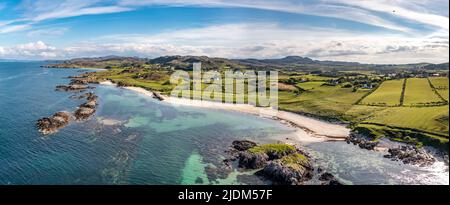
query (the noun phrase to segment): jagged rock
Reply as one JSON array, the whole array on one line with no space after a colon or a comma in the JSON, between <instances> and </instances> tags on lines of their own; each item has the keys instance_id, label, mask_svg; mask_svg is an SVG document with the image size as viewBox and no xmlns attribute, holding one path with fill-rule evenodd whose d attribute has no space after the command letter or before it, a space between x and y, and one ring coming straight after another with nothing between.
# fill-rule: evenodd
<instances>
[{"instance_id":1,"label":"jagged rock","mask_svg":"<svg viewBox=\"0 0 450 205\"><path fill-rule=\"evenodd\" d=\"M95 109L87 107L82 107L78 108L75 112L75 118L78 120L83 120L87 119L95 113Z\"/></svg>"},{"instance_id":2,"label":"jagged rock","mask_svg":"<svg viewBox=\"0 0 450 205\"><path fill-rule=\"evenodd\" d=\"M342 183L335 179L331 180L325 185L344 185Z\"/></svg>"},{"instance_id":3,"label":"jagged rock","mask_svg":"<svg viewBox=\"0 0 450 205\"><path fill-rule=\"evenodd\" d=\"M353 134L350 135L350 136L346 138L347 145L348 144L353 143L351 144L357 145L361 148L363 149L372 150L378 145L378 142L376 141L371 141L357 136Z\"/></svg>"},{"instance_id":4,"label":"jagged rock","mask_svg":"<svg viewBox=\"0 0 450 205\"><path fill-rule=\"evenodd\" d=\"M322 174L319 178L320 181L326 181L321 185L342 185L342 183L337 180L333 174L326 172Z\"/></svg>"},{"instance_id":5,"label":"jagged rock","mask_svg":"<svg viewBox=\"0 0 450 205\"><path fill-rule=\"evenodd\" d=\"M71 116L70 113L66 112L59 112L52 115L54 116L43 118L38 120L36 124L40 132L46 135L49 134L56 132L61 128L67 126L70 121Z\"/></svg>"},{"instance_id":6,"label":"jagged rock","mask_svg":"<svg viewBox=\"0 0 450 205\"><path fill-rule=\"evenodd\" d=\"M312 175L312 168L308 165L305 166L298 164L294 166L283 163L282 160L276 160L269 162L267 166L263 169L262 173L265 179L270 179L274 184L289 185L297 185L304 181L311 179Z\"/></svg>"},{"instance_id":7,"label":"jagged rock","mask_svg":"<svg viewBox=\"0 0 450 205\"><path fill-rule=\"evenodd\" d=\"M56 86L56 90L59 91L82 91L87 89L89 88L91 88L86 85L83 85L76 84L72 85L60 85Z\"/></svg>"},{"instance_id":8,"label":"jagged rock","mask_svg":"<svg viewBox=\"0 0 450 205\"><path fill-rule=\"evenodd\" d=\"M389 154L384 156L384 157L389 158L393 160L399 160L406 164L409 164L423 166L428 166L433 164L436 160L433 155L432 155L422 148L418 148L413 146L400 146L402 147L394 148L390 148L388 151Z\"/></svg>"},{"instance_id":9,"label":"jagged rock","mask_svg":"<svg viewBox=\"0 0 450 205\"><path fill-rule=\"evenodd\" d=\"M160 101L164 101L165 100L163 96L156 92L153 92L153 98L158 99Z\"/></svg>"},{"instance_id":10,"label":"jagged rock","mask_svg":"<svg viewBox=\"0 0 450 205\"><path fill-rule=\"evenodd\" d=\"M75 78L74 80L73 78L69 84L70 85L86 85L90 82L86 79L82 78Z\"/></svg>"},{"instance_id":11,"label":"jagged rock","mask_svg":"<svg viewBox=\"0 0 450 205\"><path fill-rule=\"evenodd\" d=\"M250 169L254 169L261 168L266 165L267 161L268 161L269 157L266 153L252 153L244 151L245 152L240 152L238 157L239 159L239 167Z\"/></svg>"},{"instance_id":12,"label":"jagged rock","mask_svg":"<svg viewBox=\"0 0 450 205\"><path fill-rule=\"evenodd\" d=\"M79 106L81 107L85 107L95 109L96 105L97 107L97 103L96 99L93 99Z\"/></svg>"},{"instance_id":13,"label":"jagged rock","mask_svg":"<svg viewBox=\"0 0 450 205\"><path fill-rule=\"evenodd\" d=\"M320 181L329 181L333 179L334 179L334 175L333 175L330 173L326 172L322 174L319 178Z\"/></svg>"},{"instance_id":14,"label":"jagged rock","mask_svg":"<svg viewBox=\"0 0 450 205\"><path fill-rule=\"evenodd\" d=\"M232 142L233 148L239 151L245 151L251 148L256 146L257 144L257 143L247 140L237 140Z\"/></svg>"}]
</instances>

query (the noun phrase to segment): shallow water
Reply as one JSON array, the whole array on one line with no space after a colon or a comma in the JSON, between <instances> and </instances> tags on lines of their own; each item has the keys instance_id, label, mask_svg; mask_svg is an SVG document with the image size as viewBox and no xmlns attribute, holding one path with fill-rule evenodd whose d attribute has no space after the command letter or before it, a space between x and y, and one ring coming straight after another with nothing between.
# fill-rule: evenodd
<instances>
[{"instance_id":1,"label":"shallow water","mask_svg":"<svg viewBox=\"0 0 450 205\"><path fill-rule=\"evenodd\" d=\"M210 184L261 184L265 183L248 172L243 173L236 170L231 173L224 173L221 168L223 160L226 156L225 151L232 141L238 139L248 139L260 142L273 142L293 135L294 129L272 120L259 118L255 116L224 111L193 108L181 106L174 107L128 90L107 86L97 86L94 91L99 97L99 107L95 116L87 122L74 123L49 136L43 136L34 128L36 120L62 110L73 111L83 100L68 99L71 93L53 91L55 86L69 82L66 76L78 74L79 70L68 70L40 68L41 63L0 63L0 157L0 184ZM448 169L437 166L432 170L405 165L385 159L378 153L359 149L355 146L340 142L302 144L317 160L319 165L349 184L448 184Z\"/></svg>"}]
</instances>

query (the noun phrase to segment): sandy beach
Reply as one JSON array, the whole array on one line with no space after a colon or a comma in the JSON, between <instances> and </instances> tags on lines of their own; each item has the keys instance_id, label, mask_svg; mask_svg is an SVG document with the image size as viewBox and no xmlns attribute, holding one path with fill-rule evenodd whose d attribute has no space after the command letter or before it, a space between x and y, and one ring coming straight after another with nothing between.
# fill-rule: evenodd
<instances>
[{"instance_id":1,"label":"sandy beach","mask_svg":"<svg viewBox=\"0 0 450 205\"><path fill-rule=\"evenodd\" d=\"M218 102L194 100L182 98L178 98L169 96L164 96L164 102L172 105L173 106L187 106L211 109L218 109L232 111L254 115L260 116L260 117L273 119L290 126L297 128L296 134L297 140L305 142L335 141L340 140L344 140L350 134L350 129L346 128L345 126L331 123L305 116L289 112L276 110L271 108L264 108L246 104L230 104ZM152 97L154 96L153 92L137 87L123 87L124 89L131 90L138 93ZM116 85L110 81L104 81L99 84L114 86Z\"/></svg>"}]
</instances>

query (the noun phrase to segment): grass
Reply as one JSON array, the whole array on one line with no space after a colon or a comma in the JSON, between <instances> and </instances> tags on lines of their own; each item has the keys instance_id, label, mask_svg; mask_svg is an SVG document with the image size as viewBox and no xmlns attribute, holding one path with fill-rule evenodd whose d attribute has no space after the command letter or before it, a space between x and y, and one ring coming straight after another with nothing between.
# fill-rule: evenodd
<instances>
[{"instance_id":1,"label":"grass","mask_svg":"<svg viewBox=\"0 0 450 205\"><path fill-rule=\"evenodd\" d=\"M442 102L442 101L434 92L430 86L427 79L423 78L409 78L407 81L404 99L404 105L409 106L425 105L430 104Z\"/></svg>"},{"instance_id":2,"label":"grass","mask_svg":"<svg viewBox=\"0 0 450 205\"><path fill-rule=\"evenodd\" d=\"M305 156L299 153L296 153L289 155L282 158L281 160L283 164L290 167L294 169L301 169L304 167L308 167L309 163L309 159Z\"/></svg>"},{"instance_id":3,"label":"grass","mask_svg":"<svg viewBox=\"0 0 450 205\"><path fill-rule=\"evenodd\" d=\"M388 108L373 113L372 117L365 120L362 122L369 123L375 123L388 125L405 128L422 130L439 134L448 135L449 125L448 117L449 115L448 106L441 106L437 107L396 107Z\"/></svg>"},{"instance_id":4,"label":"grass","mask_svg":"<svg viewBox=\"0 0 450 205\"><path fill-rule=\"evenodd\" d=\"M357 132L372 137L373 140L377 140L383 137L386 137L394 141L412 144L420 147L425 145L426 146L431 146L447 152L449 151L449 141L448 137L444 137L436 135L430 133L426 133L415 130L411 130L399 128L391 126L372 124L365 124L363 123L354 128Z\"/></svg>"},{"instance_id":5,"label":"grass","mask_svg":"<svg viewBox=\"0 0 450 205\"><path fill-rule=\"evenodd\" d=\"M301 112L319 116L332 118L336 119L345 120L345 113L353 107L353 103L357 101L369 91L365 90L359 90L354 93L352 88L342 88L339 86L319 86L314 89L305 91L299 95L293 93L283 92L279 92L279 107L284 110L295 112Z\"/></svg>"},{"instance_id":6,"label":"grass","mask_svg":"<svg viewBox=\"0 0 450 205\"><path fill-rule=\"evenodd\" d=\"M430 78L431 83L433 84L437 91L445 100L449 101L449 79L446 77L433 77L435 78Z\"/></svg>"},{"instance_id":7,"label":"grass","mask_svg":"<svg viewBox=\"0 0 450 205\"><path fill-rule=\"evenodd\" d=\"M291 153L296 151L296 149L294 146L286 144L266 144L257 146L254 147L249 149L249 152L254 153L276 153L281 155L282 154Z\"/></svg>"},{"instance_id":8,"label":"grass","mask_svg":"<svg viewBox=\"0 0 450 205\"><path fill-rule=\"evenodd\" d=\"M372 105L381 105L396 106L400 104L400 100L402 89L403 79L399 79L401 80L389 80L384 82L379 86L377 90L372 93L361 101L361 104Z\"/></svg>"},{"instance_id":9,"label":"grass","mask_svg":"<svg viewBox=\"0 0 450 205\"><path fill-rule=\"evenodd\" d=\"M314 89L318 87L319 87L325 83L326 82L316 81L312 81L308 82L298 83L297 86L298 86L305 90L309 90Z\"/></svg>"}]
</instances>

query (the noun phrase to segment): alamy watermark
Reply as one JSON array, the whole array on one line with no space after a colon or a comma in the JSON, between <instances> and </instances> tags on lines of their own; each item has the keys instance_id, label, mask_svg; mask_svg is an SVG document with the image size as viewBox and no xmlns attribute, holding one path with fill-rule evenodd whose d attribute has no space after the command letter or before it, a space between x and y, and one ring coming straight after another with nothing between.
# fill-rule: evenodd
<instances>
[{"instance_id":1,"label":"alamy watermark","mask_svg":"<svg viewBox=\"0 0 450 205\"><path fill-rule=\"evenodd\" d=\"M245 104L260 107L267 108L265 115L275 115L278 108L278 71L258 71L248 70L242 71L238 70L234 71L230 70L222 71L208 71L202 72L201 63L194 63L192 72L177 70L171 76L170 83L177 86L171 92L171 97L178 98L190 99L193 104L198 103L209 102L244 105ZM273 112L268 114L267 110L271 110Z\"/></svg>"}]
</instances>

